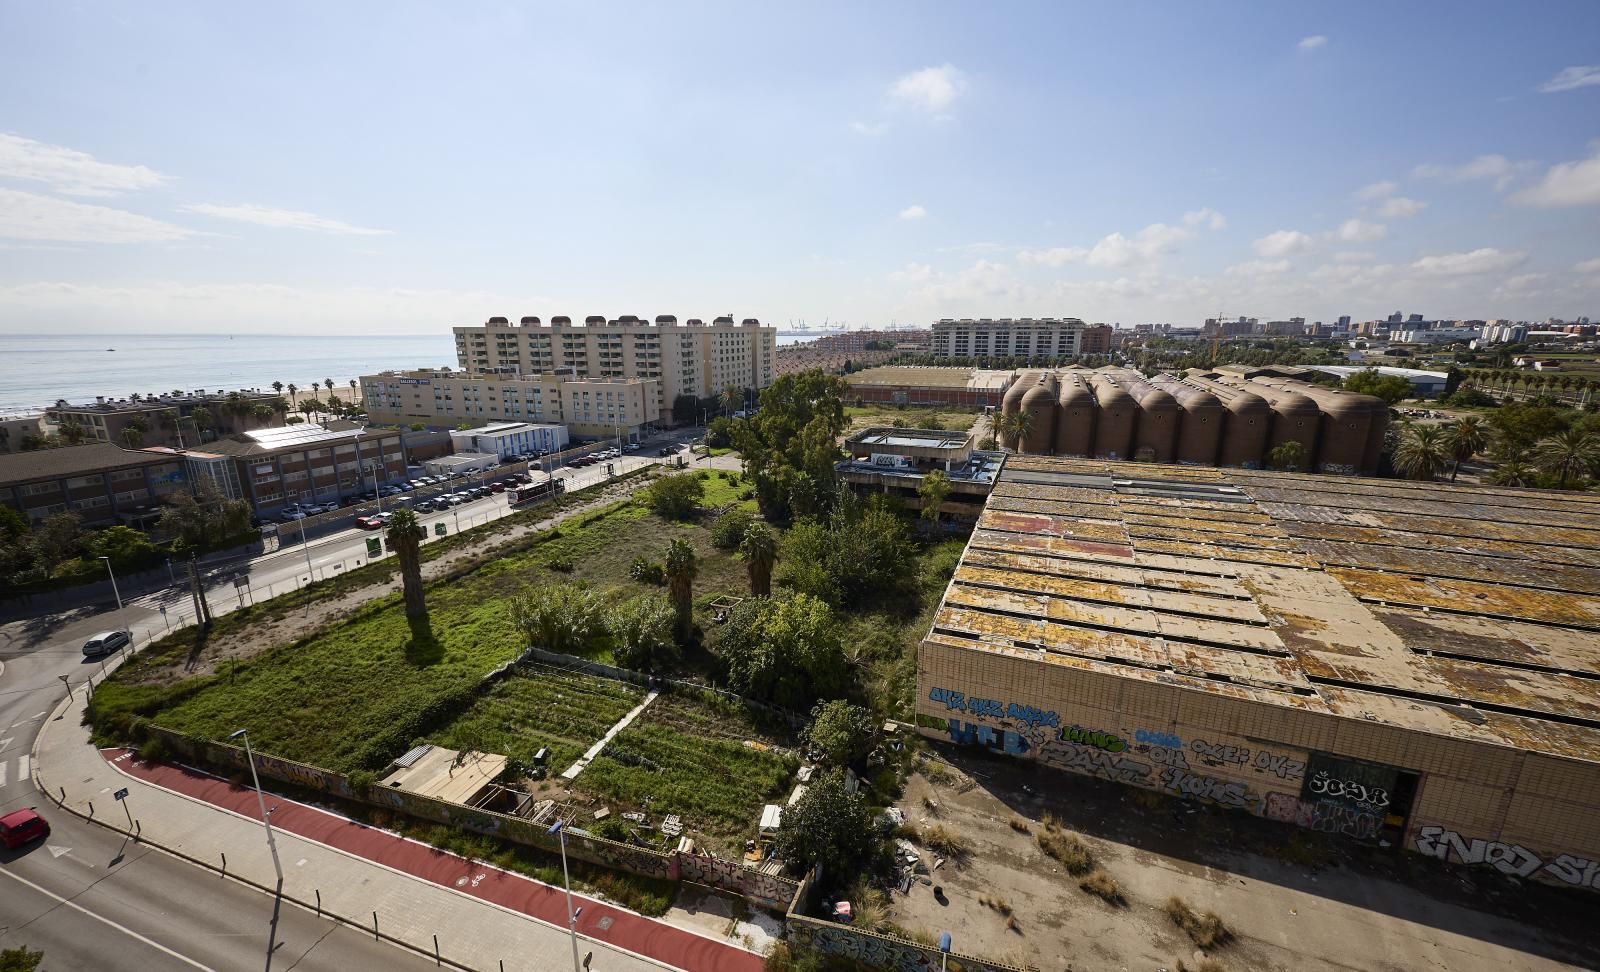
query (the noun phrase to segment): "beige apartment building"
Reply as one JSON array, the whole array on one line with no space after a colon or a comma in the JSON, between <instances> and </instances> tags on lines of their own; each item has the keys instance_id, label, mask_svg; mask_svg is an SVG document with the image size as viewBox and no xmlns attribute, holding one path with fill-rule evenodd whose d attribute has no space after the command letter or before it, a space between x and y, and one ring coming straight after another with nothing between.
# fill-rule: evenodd
<instances>
[{"instance_id":1,"label":"beige apartment building","mask_svg":"<svg viewBox=\"0 0 1600 972\"><path fill-rule=\"evenodd\" d=\"M476 426L492 422L519 422L563 425L575 436L636 438L646 426L659 424L662 416L658 379L638 377L581 378L568 373L477 374L441 369L422 369L363 376L360 380L364 404L371 422L382 424L416 424L454 428L464 422Z\"/></svg>"},{"instance_id":2,"label":"beige apartment building","mask_svg":"<svg viewBox=\"0 0 1600 972\"><path fill-rule=\"evenodd\" d=\"M656 411L663 422L671 422L673 401L680 395L713 396L727 388L760 389L770 385L776 374L777 329L753 319L716 318L709 324L694 318L680 324L674 315L659 315L652 321L627 314L614 320L592 315L579 324L562 315L543 323L539 317L524 317L514 324L504 317L491 317L484 325L454 327L459 367L472 374L505 374L530 376L570 369L573 377L595 379L639 378L656 381Z\"/></svg>"},{"instance_id":3,"label":"beige apartment building","mask_svg":"<svg viewBox=\"0 0 1600 972\"><path fill-rule=\"evenodd\" d=\"M936 357L977 358L1034 358L1055 358L1106 353L1110 348L1113 329L1107 325L1089 325L1077 318L1052 318L986 319L940 319L932 327L931 353Z\"/></svg>"}]
</instances>

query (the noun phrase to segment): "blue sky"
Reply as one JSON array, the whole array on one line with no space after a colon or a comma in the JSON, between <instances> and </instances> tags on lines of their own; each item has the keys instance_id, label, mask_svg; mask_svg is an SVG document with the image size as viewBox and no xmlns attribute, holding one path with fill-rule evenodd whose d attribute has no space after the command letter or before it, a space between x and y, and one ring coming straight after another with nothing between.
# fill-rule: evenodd
<instances>
[{"instance_id":1,"label":"blue sky","mask_svg":"<svg viewBox=\"0 0 1600 972\"><path fill-rule=\"evenodd\" d=\"M0 330L425 333L499 314L755 316L774 322L924 323L939 316L1074 315L1097 321L1195 323L1212 314L1365 318L1400 310L1448 317L1600 317L1600 4L979 4L279 5L0 3Z\"/></svg>"}]
</instances>

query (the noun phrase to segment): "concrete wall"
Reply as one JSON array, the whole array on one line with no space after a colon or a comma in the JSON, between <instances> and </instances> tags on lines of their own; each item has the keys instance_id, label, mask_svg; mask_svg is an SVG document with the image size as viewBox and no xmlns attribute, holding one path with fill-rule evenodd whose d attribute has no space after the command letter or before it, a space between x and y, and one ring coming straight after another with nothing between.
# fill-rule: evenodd
<instances>
[{"instance_id":1,"label":"concrete wall","mask_svg":"<svg viewBox=\"0 0 1600 972\"><path fill-rule=\"evenodd\" d=\"M991 962L957 952L945 956L936 948L895 936L877 933L845 924L819 919L803 914L812 904L811 882L808 878L800 887L786 921L789 939L826 954L847 958L886 972L1025 972L1020 967Z\"/></svg>"},{"instance_id":2,"label":"concrete wall","mask_svg":"<svg viewBox=\"0 0 1600 972\"><path fill-rule=\"evenodd\" d=\"M977 746L1065 770L1235 809L1287 823L1370 842L1391 835L1397 845L1441 860L1490 867L1507 874L1569 887L1600 888L1600 764L1325 713L1305 711L1204 691L1036 661L1034 657L925 642L919 651L917 721L921 734L955 744ZM1408 817L1390 799L1391 784L1340 780L1320 767L1339 757L1368 764L1378 776L1388 768L1419 777Z\"/></svg>"}]
</instances>

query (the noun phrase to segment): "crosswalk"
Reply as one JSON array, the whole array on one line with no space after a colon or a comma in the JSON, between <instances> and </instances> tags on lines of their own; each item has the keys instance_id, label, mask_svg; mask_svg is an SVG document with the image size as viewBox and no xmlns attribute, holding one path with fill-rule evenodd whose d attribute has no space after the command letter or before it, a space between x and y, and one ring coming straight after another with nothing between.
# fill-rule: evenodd
<instances>
[{"instance_id":1,"label":"crosswalk","mask_svg":"<svg viewBox=\"0 0 1600 972\"><path fill-rule=\"evenodd\" d=\"M18 782L25 782L29 779L30 765L30 755L22 754L11 759L0 754L0 789L11 783Z\"/></svg>"}]
</instances>

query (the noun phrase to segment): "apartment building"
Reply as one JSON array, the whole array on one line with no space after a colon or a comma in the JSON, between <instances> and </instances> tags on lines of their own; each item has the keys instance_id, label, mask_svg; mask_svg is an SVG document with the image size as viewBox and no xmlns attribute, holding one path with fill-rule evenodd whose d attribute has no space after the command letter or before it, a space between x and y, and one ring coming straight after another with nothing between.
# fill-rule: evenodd
<instances>
[{"instance_id":1,"label":"apartment building","mask_svg":"<svg viewBox=\"0 0 1600 972\"><path fill-rule=\"evenodd\" d=\"M718 317L708 324L697 318L680 323L674 315L659 315L653 321L627 314L614 320L592 315L577 325L569 317L558 316L545 323L538 317L524 317L514 324L504 317L491 317L484 325L454 327L459 367L470 373L530 376L569 369L572 377L592 379L640 378L656 381L656 413L668 421L677 395L712 396L728 387L760 389L772 383L776 374L777 330L752 318L737 322L731 317Z\"/></svg>"},{"instance_id":2,"label":"apartment building","mask_svg":"<svg viewBox=\"0 0 1600 972\"><path fill-rule=\"evenodd\" d=\"M185 452L191 479L210 478L227 497L247 499L257 512L270 512L294 502L327 502L405 478L407 459L399 430L366 428L351 422L337 422L327 425L305 424L247 432L207 445L205 453Z\"/></svg>"},{"instance_id":3,"label":"apartment building","mask_svg":"<svg viewBox=\"0 0 1600 972\"><path fill-rule=\"evenodd\" d=\"M94 443L77 446L0 455L0 501L24 515L32 524L54 514L71 511L87 526L138 522L163 496L188 487L182 457L153 451L125 449L112 443Z\"/></svg>"},{"instance_id":4,"label":"apartment building","mask_svg":"<svg viewBox=\"0 0 1600 972\"><path fill-rule=\"evenodd\" d=\"M671 399L662 406L661 378L630 377L583 378L564 367L550 373L472 373L441 369L394 371L359 378L369 418L375 423L453 427L465 422L478 425L490 422L520 422L565 425L572 435L591 437L637 437L646 426L658 424L671 410Z\"/></svg>"},{"instance_id":5,"label":"apartment building","mask_svg":"<svg viewBox=\"0 0 1600 972\"><path fill-rule=\"evenodd\" d=\"M108 442L135 448L145 446L193 447L204 441L250 429L284 425L284 414L274 407L281 397L272 392L240 391L228 393L176 393L114 399L98 396L93 404L75 405L62 400L46 411L46 421L57 431L70 424L81 427L84 442ZM138 434L125 433L132 426Z\"/></svg>"},{"instance_id":6,"label":"apartment building","mask_svg":"<svg viewBox=\"0 0 1600 972\"><path fill-rule=\"evenodd\" d=\"M1075 318L1008 319L942 319L933 324L931 352L936 357L977 358L1043 357L1048 358L1067 357L1090 353L1102 353L1109 348L1112 328L1105 325L1090 326ZM1088 343L1095 351L1085 347L1086 332L1090 332Z\"/></svg>"}]
</instances>

